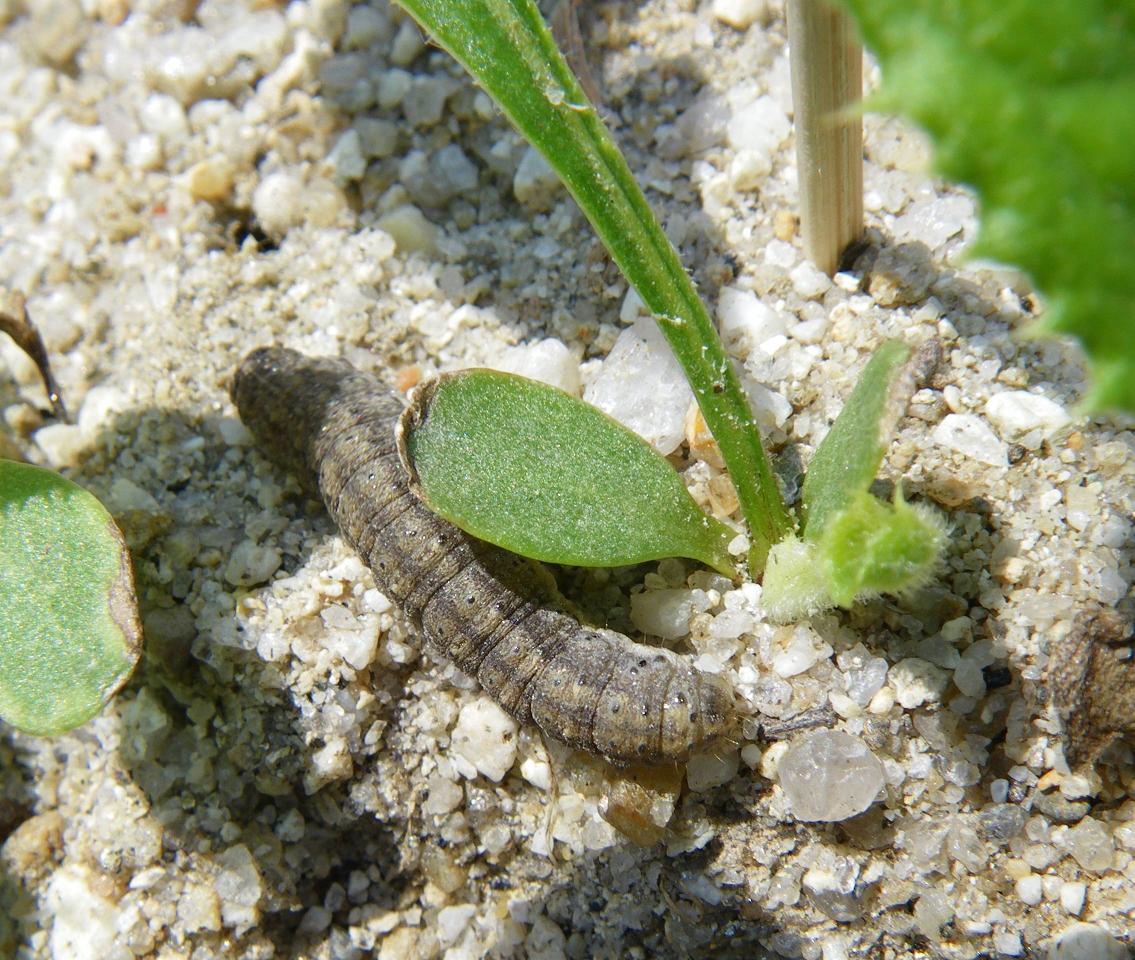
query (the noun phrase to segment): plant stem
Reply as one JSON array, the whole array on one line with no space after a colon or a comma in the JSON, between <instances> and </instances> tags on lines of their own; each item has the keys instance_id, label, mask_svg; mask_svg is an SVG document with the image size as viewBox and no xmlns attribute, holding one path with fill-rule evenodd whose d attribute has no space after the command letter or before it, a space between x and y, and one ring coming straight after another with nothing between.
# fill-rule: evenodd
<instances>
[{"instance_id":1,"label":"plant stem","mask_svg":"<svg viewBox=\"0 0 1135 960\"><path fill-rule=\"evenodd\" d=\"M853 21L847 13L820 0L788 0L788 17L801 221L806 254L817 267L830 275L835 272L842 254L863 232L863 140L861 119L850 111L862 95L862 48L856 37Z\"/></svg>"},{"instance_id":2,"label":"plant stem","mask_svg":"<svg viewBox=\"0 0 1135 960\"><path fill-rule=\"evenodd\" d=\"M769 546L792 530L792 523L773 477L748 403L709 316L674 249L656 221L627 164L560 53L532 0L399 0L402 4L496 101L520 132L538 149L557 172L618 265L652 313L683 368L736 487L741 508L750 529L757 566L762 565Z\"/></svg>"}]
</instances>

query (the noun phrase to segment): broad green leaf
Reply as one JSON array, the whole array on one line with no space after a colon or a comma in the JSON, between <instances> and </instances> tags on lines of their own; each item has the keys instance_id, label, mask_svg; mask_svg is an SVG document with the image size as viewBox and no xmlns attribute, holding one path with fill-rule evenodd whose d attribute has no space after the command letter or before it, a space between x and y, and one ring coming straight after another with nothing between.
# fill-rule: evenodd
<instances>
[{"instance_id":1,"label":"broad green leaf","mask_svg":"<svg viewBox=\"0 0 1135 960\"><path fill-rule=\"evenodd\" d=\"M923 585L937 566L946 537L944 520L931 508L923 508L906 503L897 491L894 503L886 504L863 490L844 509L831 517L818 544L832 600L839 606L849 607L855 599L886 593L898 593Z\"/></svg>"},{"instance_id":2,"label":"broad green leaf","mask_svg":"<svg viewBox=\"0 0 1135 960\"><path fill-rule=\"evenodd\" d=\"M975 186L981 198L982 232L973 253L1022 266L1049 300L1041 329L1079 337L1094 365L1093 386L1084 403L1091 409L1119 407L1135 411L1135 34L1135 0L1054 0L1040 5L1022 0L843 0L857 17L865 41L880 59L884 84L871 106L906 113L934 137L936 167L949 178Z\"/></svg>"},{"instance_id":3,"label":"broad green leaf","mask_svg":"<svg viewBox=\"0 0 1135 960\"><path fill-rule=\"evenodd\" d=\"M50 471L20 463L0 459L0 717L27 733L52 736L77 726L94 716L125 682L138 660L142 635L137 613L131 561L120 532L106 509L88 492Z\"/></svg>"},{"instance_id":4,"label":"broad green leaf","mask_svg":"<svg viewBox=\"0 0 1135 960\"><path fill-rule=\"evenodd\" d=\"M818 447L809 464L802 492L805 515L804 535L808 539L818 541L830 516L845 507L874 481L892 436L894 426L910 399L907 390L895 397L896 388L901 382L905 363L910 357L910 349L899 341L888 341L876 350L839 415Z\"/></svg>"},{"instance_id":5,"label":"broad green leaf","mask_svg":"<svg viewBox=\"0 0 1135 960\"><path fill-rule=\"evenodd\" d=\"M735 485L742 511L751 530L756 561L762 562L768 546L791 531L792 523L764 454L752 413L710 318L670 242L658 224L625 161L554 42L533 0L398 0L435 40L462 64L558 173L616 262L652 313L682 366Z\"/></svg>"},{"instance_id":6,"label":"broad green leaf","mask_svg":"<svg viewBox=\"0 0 1135 960\"><path fill-rule=\"evenodd\" d=\"M545 561L582 566L618 566L671 556L695 558L730 576L736 572L727 547L736 534L699 510L671 465L646 442L601 411L556 388L518 376L489 370L469 370L442 376L417 391L399 426L399 447L412 482L431 509L473 535L517 553Z\"/></svg>"}]
</instances>

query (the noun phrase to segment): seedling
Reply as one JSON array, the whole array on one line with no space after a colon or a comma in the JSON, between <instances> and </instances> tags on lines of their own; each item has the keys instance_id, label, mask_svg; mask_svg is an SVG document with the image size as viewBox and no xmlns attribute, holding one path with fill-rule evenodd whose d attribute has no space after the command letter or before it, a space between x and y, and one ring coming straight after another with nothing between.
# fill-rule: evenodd
<instances>
[{"instance_id":1,"label":"seedling","mask_svg":"<svg viewBox=\"0 0 1135 960\"><path fill-rule=\"evenodd\" d=\"M618 150L553 41L535 5L529 0L402 0L407 10L472 74L559 175L658 324L682 366L732 478L751 537L750 570L759 576L777 543L797 543L814 552L826 550L820 528L845 523L852 531L892 523L895 530L875 541L860 570L854 557L833 559L820 581L807 584L807 599L790 599L784 609L807 611L836 602L850 603L854 596L921 582L935 565L942 543L941 529L898 500L888 507L865 494L886 449L879 432L894 425L893 397L903 382L908 349L894 344L879 356L816 458L821 462L850 456L864 468L850 476L832 470L811 483L814 503L830 504L825 522L805 517L802 541L794 541L797 527L777 489L747 401L706 310ZM526 416L539 417L540 391L516 378L508 401L500 399L510 380L496 376L471 384L468 378L453 378L434 386L406 425L405 462L434 508L461 527L511 549L533 552L529 528L553 528L590 468L575 457L516 454L517 445L534 432L524 425ZM609 533L600 540L590 528L564 556L589 552L592 563L617 564L627 559L621 540L647 535L654 506L609 526ZM474 462L503 477L499 496L463 481L455 484L433 442L440 436L461 437L461 451L450 454L463 463ZM587 435L591 443L614 424L595 425L595 415L582 404L563 399L559 430L569 437ZM524 463L526 490L544 492L519 498L504 491L517 477L506 460ZM705 536L706 519L695 516L680 520L687 543ZM503 403L519 416L504 418L493 414ZM589 490L592 500L608 496L602 484ZM925 550L911 550L910 543L922 537ZM462 403L448 400L458 390L466 392ZM523 500L522 516L512 508Z\"/></svg>"}]
</instances>

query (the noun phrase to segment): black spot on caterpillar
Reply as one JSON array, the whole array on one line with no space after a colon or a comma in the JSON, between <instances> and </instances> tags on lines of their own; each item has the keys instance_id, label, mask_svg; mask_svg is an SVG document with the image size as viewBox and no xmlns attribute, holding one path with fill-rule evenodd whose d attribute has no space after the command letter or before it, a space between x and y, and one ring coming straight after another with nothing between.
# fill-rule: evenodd
<instances>
[{"instance_id":1,"label":"black spot on caterpillar","mask_svg":"<svg viewBox=\"0 0 1135 960\"><path fill-rule=\"evenodd\" d=\"M546 567L475 539L432 513L411 491L396 449L395 427L404 407L400 399L376 378L358 371L341 359L312 359L285 348L259 348L243 360L231 388L241 418L271 457L319 493L344 537L371 568L379 585L419 629L429 646L478 679L484 689L519 722L535 721L546 735L619 764L685 761L694 748L724 734L734 719L732 690L727 680L695 669L686 657L637 643L615 631L588 627L577 620Z\"/></svg>"}]
</instances>

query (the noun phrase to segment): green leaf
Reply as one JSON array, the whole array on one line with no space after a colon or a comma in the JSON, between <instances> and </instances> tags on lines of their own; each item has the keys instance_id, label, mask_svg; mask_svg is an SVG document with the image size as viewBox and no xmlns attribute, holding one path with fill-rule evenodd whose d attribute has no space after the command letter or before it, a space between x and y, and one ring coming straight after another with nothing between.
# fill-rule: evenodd
<instances>
[{"instance_id":1,"label":"green leaf","mask_svg":"<svg viewBox=\"0 0 1135 960\"><path fill-rule=\"evenodd\" d=\"M893 427L909 402L909 391L896 389L902 384L905 363L910 357L910 349L900 341L888 341L876 350L839 415L818 447L809 464L802 492L805 515L805 538L818 541L830 516L844 508L873 482L892 437Z\"/></svg>"},{"instance_id":2,"label":"green leaf","mask_svg":"<svg viewBox=\"0 0 1135 960\"><path fill-rule=\"evenodd\" d=\"M763 582L761 603L771 621L788 622L812 615L834 605L848 608L855 602L885 593L901 593L924 585L933 575L946 542L946 527L943 518L932 508L906 503L897 492L894 503L886 504L865 491L858 492L846 506L830 515L819 540L788 538L772 548Z\"/></svg>"},{"instance_id":3,"label":"green leaf","mask_svg":"<svg viewBox=\"0 0 1135 960\"><path fill-rule=\"evenodd\" d=\"M983 228L973 254L1021 265L1049 299L1041 329L1078 336L1094 365L1094 384L1084 403L1089 409L1135 408L1135 107L1135 0L1052 0L1042 5L1022 0L953 0L844 0L858 19L864 39L880 60L885 85L873 105L902 112L924 127L935 139L935 163L944 176L975 186L981 198Z\"/></svg>"},{"instance_id":4,"label":"green leaf","mask_svg":"<svg viewBox=\"0 0 1135 960\"><path fill-rule=\"evenodd\" d=\"M92 495L49 470L0 459L0 717L27 733L52 736L77 726L94 716L127 680L139 657L142 634L137 612L130 558L120 533L108 512Z\"/></svg>"},{"instance_id":5,"label":"green leaf","mask_svg":"<svg viewBox=\"0 0 1135 960\"><path fill-rule=\"evenodd\" d=\"M432 510L473 535L517 553L545 561L582 566L618 566L671 556L693 557L729 576L736 574L727 546L736 535L726 526L702 513L669 463L646 442L601 411L556 388L518 376L489 370L469 370L443 376L418 389L399 426L399 448L413 485Z\"/></svg>"},{"instance_id":6,"label":"green leaf","mask_svg":"<svg viewBox=\"0 0 1135 960\"><path fill-rule=\"evenodd\" d=\"M769 545L789 533L793 526L762 448L750 407L705 307L666 236L658 224L625 161L557 48L533 0L398 0L433 36L436 41L460 62L499 105L517 128L544 156L564 182L612 256L653 315L682 366L735 485L742 511L749 525L757 559L762 561Z\"/></svg>"},{"instance_id":7,"label":"green leaf","mask_svg":"<svg viewBox=\"0 0 1135 960\"><path fill-rule=\"evenodd\" d=\"M934 571L945 543L945 524L935 510L906 503L897 490L894 502L888 505L865 491L858 494L847 507L830 518L818 546L832 601L847 608L857 599L884 593L898 593L923 585Z\"/></svg>"}]
</instances>

